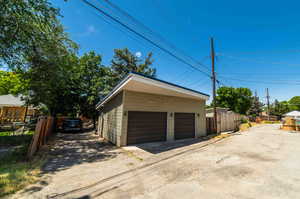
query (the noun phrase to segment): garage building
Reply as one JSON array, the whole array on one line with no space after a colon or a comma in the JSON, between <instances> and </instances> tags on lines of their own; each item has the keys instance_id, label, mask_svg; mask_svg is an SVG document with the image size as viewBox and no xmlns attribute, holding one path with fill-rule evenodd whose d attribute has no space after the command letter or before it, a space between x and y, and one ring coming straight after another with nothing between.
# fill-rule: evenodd
<instances>
[{"instance_id":1,"label":"garage building","mask_svg":"<svg viewBox=\"0 0 300 199\"><path fill-rule=\"evenodd\" d=\"M209 96L203 93L189 89L167 82L161 80L136 73L130 73L127 77L122 80L96 107L100 112L98 123L98 133L104 138L118 146L122 146L150 142L167 141L191 138L197 138L206 135L206 126L205 103Z\"/></svg>"}]
</instances>

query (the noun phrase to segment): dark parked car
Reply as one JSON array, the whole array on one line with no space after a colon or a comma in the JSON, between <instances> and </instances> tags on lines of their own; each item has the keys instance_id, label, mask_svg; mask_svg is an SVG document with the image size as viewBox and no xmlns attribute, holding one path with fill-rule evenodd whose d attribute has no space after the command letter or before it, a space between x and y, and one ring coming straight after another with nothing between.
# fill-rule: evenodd
<instances>
[{"instance_id":1,"label":"dark parked car","mask_svg":"<svg viewBox=\"0 0 300 199\"><path fill-rule=\"evenodd\" d=\"M29 129L30 130L35 130L36 125L38 121L38 119L36 118L32 119L29 120L31 121L28 121L25 125L25 127Z\"/></svg>"},{"instance_id":2,"label":"dark parked car","mask_svg":"<svg viewBox=\"0 0 300 199\"><path fill-rule=\"evenodd\" d=\"M82 132L82 123L81 119L66 119L63 121L62 130L64 132Z\"/></svg>"}]
</instances>

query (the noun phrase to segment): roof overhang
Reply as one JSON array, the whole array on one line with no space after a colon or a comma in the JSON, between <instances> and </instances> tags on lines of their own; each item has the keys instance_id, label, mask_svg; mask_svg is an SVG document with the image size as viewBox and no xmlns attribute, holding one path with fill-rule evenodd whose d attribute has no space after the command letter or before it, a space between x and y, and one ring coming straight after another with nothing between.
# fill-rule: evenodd
<instances>
[{"instance_id":1,"label":"roof overhang","mask_svg":"<svg viewBox=\"0 0 300 199\"><path fill-rule=\"evenodd\" d=\"M207 100L209 99L209 95L193 90L186 88L167 82L155 78L151 78L140 74L134 73L130 73L127 77L122 80L104 99L97 104L96 109L98 109L106 103L113 97L123 90L126 90L138 92L148 93L161 95L172 96L187 98L199 100Z\"/></svg>"}]
</instances>

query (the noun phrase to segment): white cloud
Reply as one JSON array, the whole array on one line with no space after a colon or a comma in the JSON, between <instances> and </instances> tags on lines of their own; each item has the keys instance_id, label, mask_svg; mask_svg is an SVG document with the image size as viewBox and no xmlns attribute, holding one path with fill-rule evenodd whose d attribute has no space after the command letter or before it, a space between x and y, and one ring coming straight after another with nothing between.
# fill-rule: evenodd
<instances>
[{"instance_id":1,"label":"white cloud","mask_svg":"<svg viewBox=\"0 0 300 199\"><path fill-rule=\"evenodd\" d=\"M140 58L142 55L142 53L140 52L136 52L135 55L136 57Z\"/></svg>"},{"instance_id":2,"label":"white cloud","mask_svg":"<svg viewBox=\"0 0 300 199\"><path fill-rule=\"evenodd\" d=\"M85 30L84 32L76 34L81 37L86 37L91 35L92 34L96 33L97 31L97 30L94 25L88 25Z\"/></svg>"},{"instance_id":3,"label":"white cloud","mask_svg":"<svg viewBox=\"0 0 300 199\"><path fill-rule=\"evenodd\" d=\"M90 33L95 33L96 32L96 28L92 25L89 25L87 29L87 33L92 34Z\"/></svg>"}]
</instances>

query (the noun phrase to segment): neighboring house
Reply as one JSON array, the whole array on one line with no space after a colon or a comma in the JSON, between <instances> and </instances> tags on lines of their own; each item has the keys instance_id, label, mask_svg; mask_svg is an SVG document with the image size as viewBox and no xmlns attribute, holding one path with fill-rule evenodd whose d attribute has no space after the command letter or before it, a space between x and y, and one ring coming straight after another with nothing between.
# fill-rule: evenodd
<instances>
[{"instance_id":1,"label":"neighboring house","mask_svg":"<svg viewBox=\"0 0 300 199\"><path fill-rule=\"evenodd\" d=\"M98 131L102 137L119 146L149 142L166 141L189 138L197 138L206 135L205 103L209 96L203 93L189 89L167 82L155 78L151 78L137 73L130 73L127 77L122 80L113 90L110 94L105 97L101 102L99 102L96 108L100 111L100 115L98 123Z\"/></svg>"},{"instance_id":2,"label":"neighboring house","mask_svg":"<svg viewBox=\"0 0 300 199\"><path fill-rule=\"evenodd\" d=\"M25 117L25 115L28 116L34 116L35 112L35 109L31 107L26 107L21 99L21 97L16 97L12 95L0 95L0 123L15 122L17 122L24 121Z\"/></svg>"},{"instance_id":3,"label":"neighboring house","mask_svg":"<svg viewBox=\"0 0 300 199\"><path fill-rule=\"evenodd\" d=\"M300 111L293 111L289 112L283 115L284 117L288 117L293 119L300 120Z\"/></svg>"},{"instance_id":4,"label":"neighboring house","mask_svg":"<svg viewBox=\"0 0 300 199\"><path fill-rule=\"evenodd\" d=\"M284 117L282 121L282 125L283 124L281 129L286 130L293 131L295 130L300 131L300 111L292 111L290 112L289 112L283 115Z\"/></svg>"}]
</instances>

